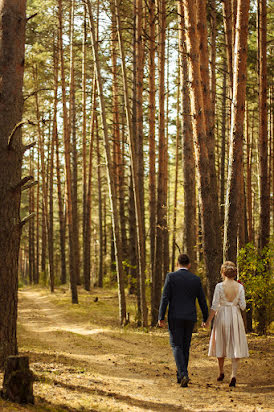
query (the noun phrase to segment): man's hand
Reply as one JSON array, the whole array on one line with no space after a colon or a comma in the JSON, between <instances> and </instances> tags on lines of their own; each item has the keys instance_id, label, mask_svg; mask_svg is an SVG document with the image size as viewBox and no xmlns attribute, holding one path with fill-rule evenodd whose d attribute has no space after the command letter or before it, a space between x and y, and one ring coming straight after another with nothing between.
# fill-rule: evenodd
<instances>
[{"instance_id":1,"label":"man's hand","mask_svg":"<svg viewBox=\"0 0 274 412\"><path fill-rule=\"evenodd\" d=\"M158 325L160 328L164 328L165 326L165 321L163 320L158 320Z\"/></svg>"}]
</instances>

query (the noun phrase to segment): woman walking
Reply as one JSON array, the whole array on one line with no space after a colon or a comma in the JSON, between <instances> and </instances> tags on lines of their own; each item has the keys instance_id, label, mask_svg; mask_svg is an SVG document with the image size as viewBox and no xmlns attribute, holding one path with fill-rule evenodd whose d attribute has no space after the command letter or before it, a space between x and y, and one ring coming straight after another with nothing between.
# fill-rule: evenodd
<instances>
[{"instance_id":1,"label":"woman walking","mask_svg":"<svg viewBox=\"0 0 274 412\"><path fill-rule=\"evenodd\" d=\"M249 357L247 342L244 325L240 310L244 310L246 306L244 287L239 283L235 279L237 275L237 268L233 262L227 261L221 266L221 274L223 281L217 284L215 288L210 314L204 326L209 328L215 315L214 323L210 339L208 356L217 356L219 368L219 376L216 381L223 381L224 377L224 358L231 358L232 364L232 371L229 386L236 387L236 376L240 358Z\"/></svg>"}]
</instances>

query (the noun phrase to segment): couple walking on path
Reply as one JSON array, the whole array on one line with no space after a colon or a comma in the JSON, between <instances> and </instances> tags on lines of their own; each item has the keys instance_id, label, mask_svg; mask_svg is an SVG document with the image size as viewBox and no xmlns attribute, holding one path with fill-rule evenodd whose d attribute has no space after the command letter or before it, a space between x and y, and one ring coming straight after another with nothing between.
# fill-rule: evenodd
<instances>
[{"instance_id":1,"label":"couple walking on path","mask_svg":"<svg viewBox=\"0 0 274 412\"><path fill-rule=\"evenodd\" d=\"M236 384L236 376L240 358L249 357L247 342L244 325L240 310L244 310L246 306L244 289L242 285L235 281L237 274L237 268L233 262L227 261L221 267L221 274L223 281L216 285L211 308L209 315L205 297L199 277L190 272L190 261L187 255L181 254L178 258L178 270L167 275L161 298L158 323L161 328L165 325L165 314L168 306L168 325L171 345L177 369L177 382L183 387L187 387L189 381L188 370L189 352L193 328L197 318L195 302L197 298L203 315L203 321L202 326L209 328L214 317L214 323L210 338L208 355L217 357L219 368L219 376L216 381L224 381L224 358L231 358L232 364L232 371L229 386L233 388Z\"/></svg>"}]
</instances>

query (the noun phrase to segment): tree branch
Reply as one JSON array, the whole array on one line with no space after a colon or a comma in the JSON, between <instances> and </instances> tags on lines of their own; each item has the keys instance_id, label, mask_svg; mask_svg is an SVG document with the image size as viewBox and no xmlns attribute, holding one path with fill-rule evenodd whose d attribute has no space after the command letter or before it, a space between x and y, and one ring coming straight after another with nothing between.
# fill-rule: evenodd
<instances>
[{"instance_id":1,"label":"tree branch","mask_svg":"<svg viewBox=\"0 0 274 412\"><path fill-rule=\"evenodd\" d=\"M11 133L11 134L8 139L8 150L11 150L14 137L15 134L17 130L23 126L23 125L27 123L31 125L35 125L32 121L28 120L26 121L22 121L16 124L14 128Z\"/></svg>"},{"instance_id":2,"label":"tree branch","mask_svg":"<svg viewBox=\"0 0 274 412\"><path fill-rule=\"evenodd\" d=\"M20 121L22 122L17 123L11 133L11 134L8 139L8 150L11 150L13 139L15 134L17 130L25 124L25 121Z\"/></svg>"},{"instance_id":3,"label":"tree branch","mask_svg":"<svg viewBox=\"0 0 274 412\"><path fill-rule=\"evenodd\" d=\"M38 12L35 13L29 17L28 16L26 20L28 23L28 21L38 15Z\"/></svg>"},{"instance_id":4,"label":"tree branch","mask_svg":"<svg viewBox=\"0 0 274 412\"><path fill-rule=\"evenodd\" d=\"M23 219L21 221L19 224L21 228L25 225L28 221L36 216L36 214L37 213L33 212L31 214L27 216Z\"/></svg>"},{"instance_id":5,"label":"tree branch","mask_svg":"<svg viewBox=\"0 0 274 412\"><path fill-rule=\"evenodd\" d=\"M29 189L38 184L38 183L37 179L36 181L34 181L28 184L29 185L24 185L21 190L22 191L28 190Z\"/></svg>"},{"instance_id":6,"label":"tree branch","mask_svg":"<svg viewBox=\"0 0 274 412\"><path fill-rule=\"evenodd\" d=\"M35 141L33 141L33 142L29 144L24 146L23 151L24 152L30 149L35 146L37 142Z\"/></svg>"},{"instance_id":7,"label":"tree branch","mask_svg":"<svg viewBox=\"0 0 274 412\"><path fill-rule=\"evenodd\" d=\"M13 187L12 188L13 191L16 191L26 184L27 182L34 179L34 177L32 176L27 176L23 178L23 180L22 178L20 182Z\"/></svg>"}]
</instances>

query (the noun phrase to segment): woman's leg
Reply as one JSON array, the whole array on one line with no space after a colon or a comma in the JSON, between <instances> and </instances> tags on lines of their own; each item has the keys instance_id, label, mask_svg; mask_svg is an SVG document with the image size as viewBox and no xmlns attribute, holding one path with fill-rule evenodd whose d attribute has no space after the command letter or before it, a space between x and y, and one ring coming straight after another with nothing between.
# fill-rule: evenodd
<instances>
[{"instance_id":1,"label":"woman's leg","mask_svg":"<svg viewBox=\"0 0 274 412\"><path fill-rule=\"evenodd\" d=\"M239 358L232 358L232 369L231 378L234 378L232 377L236 378L238 366L239 366Z\"/></svg>"},{"instance_id":2,"label":"woman's leg","mask_svg":"<svg viewBox=\"0 0 274 412\"><path fill-rule=\"evenodd\" d=\"M230 387L235 387L236 385L236 377L237 371L239 364L239 358L232 358L232 367L231 380L229 386Z\"/></svg>"},{"instance_id":3,"label":"woman's leg","mask_svg":"<svg viewBox=\"0 0 274 412\"><path fill-rule=\"evenodd\" d=\"M218 359L219 371L219 378L218 376L217 381L223 381L224 377L224 357L220 358L216 358Z\"/></svg>"},{"instance_id":4,"label":"woman's leg","mask_svg":"<svg viewBox=\"0 0 274 412\"><path fill-rule=\"evenodd\" d=\"M220 375L224 373L224 357L220 358L216 358L218 359L218 363Z\"/></svg>"}]
</instances>

